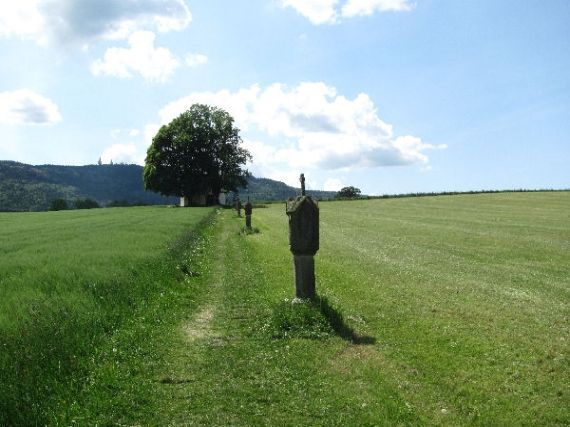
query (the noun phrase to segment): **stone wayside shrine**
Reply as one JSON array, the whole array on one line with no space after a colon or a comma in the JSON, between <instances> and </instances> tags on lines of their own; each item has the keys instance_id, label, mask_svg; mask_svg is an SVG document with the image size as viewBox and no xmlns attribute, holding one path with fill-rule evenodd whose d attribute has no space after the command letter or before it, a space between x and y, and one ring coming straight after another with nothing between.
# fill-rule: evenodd
<instances>
[{"instance_id":1,"label":"stone wayside shrine","mask_svg":"<svg viewBox=\"0 0 570 427\"><path fill-rule=\"evenodd\" d=\"M235 203L235 207L238 217L241 217L241 213L242 205L240 200L239 197L238 197Z\"/></svg>"},{"instance_id":2,"label":"stone wayside shrine","mask_svg":"<svg viewBox=\"0 0 570 427\"><path fill-rule=\"evenodd\" d=\"M300 177L301 185L301 195L293 199L289 199L286 204L286 212L289 217L289 239L290 249L293 254L294 258L296 297L306 299L315 299L315 285L314 256L319 249L319 209L316 201L305 194L305 179L303 173Z\"/></svg>"},{"instance_id":3,"label":"stone wayside shrine","mask_svg":"<svg viewBox=\"0 0 570 427\"><path fill-rule=\"evenodd\" d=\"M244 206L245 220L247 229L251 229L251 220L252 210L253 208L248 196L248 200Z\"/></svg>"}]
</instances>

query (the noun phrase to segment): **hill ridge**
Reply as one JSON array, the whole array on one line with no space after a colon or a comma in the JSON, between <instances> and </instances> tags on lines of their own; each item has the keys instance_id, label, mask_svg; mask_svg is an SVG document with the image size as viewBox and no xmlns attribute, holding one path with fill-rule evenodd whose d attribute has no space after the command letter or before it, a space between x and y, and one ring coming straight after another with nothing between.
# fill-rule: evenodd
<instances>
[{"instance_id":1,"label":"hill ridge","mask_svg":"<svg viewBox=\"0 0 570 427\"><path fill-rule=\"evenodd\" d=\"M143 167L135 164L91 165L32 165L10 160L0 160L0 211L45 211L53 199L62 198L70 201L80 198L90 198L104 206L116 200L126 204L176 204L179 200L175 197L167 197L145 190L142 179ZM252 176L249 180L248 189L239 190L242 200L248 197L253 201L262 201L283 200L298 194L299 190L279 181L266 178L257 178ZM332 198L337 193L322 191L311 191L312 195L323 199Z\"/></svg>"}]
</instances>

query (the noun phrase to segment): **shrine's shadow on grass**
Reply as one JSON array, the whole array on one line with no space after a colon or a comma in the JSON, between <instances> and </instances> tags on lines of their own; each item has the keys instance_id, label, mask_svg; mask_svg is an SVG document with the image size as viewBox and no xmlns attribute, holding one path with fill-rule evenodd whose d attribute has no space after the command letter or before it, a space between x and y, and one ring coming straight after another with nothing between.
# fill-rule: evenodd
<instances>
[{"instance_id":1,"label":"shrine's shadow on grass","mask_svg":"<svg viewBox=\"0 0 570 427\"><path fill-rule=\"evenodd\" d=\"M273 338L281 339L294 338L325 339L335 335L355 344L366 345L375 344L376 338L358 334L346 321L341 311L334 307L327 298L318 296L313 299L302 299L296 298L292 300L286 299L276 304L262 329Z\"/></svg>"},{"instance_id":2,"label":"shrine's shadow on grass","mask_svg":"<svg viewBox=\"0 0 570 427\"><path fill-rule=\"evenodd\" d=\"M343 314L331 304L326 297L316 296L313 303L327 320L336 334L342 338L355 344L364 345L372 345L376 343L376 338L370 336L358 334L345 320Z\"/></svg>"}]
</instances>

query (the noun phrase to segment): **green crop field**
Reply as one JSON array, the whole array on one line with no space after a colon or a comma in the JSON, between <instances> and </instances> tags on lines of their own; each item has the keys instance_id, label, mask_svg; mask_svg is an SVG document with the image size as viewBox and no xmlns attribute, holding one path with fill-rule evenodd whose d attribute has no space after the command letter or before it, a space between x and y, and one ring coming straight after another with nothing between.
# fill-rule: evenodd
<instances>
[{"instance_id":1,"label":"green crop field","mask_svg":"<svg viewBox=\"0 0 570 427\"><path fill-rule=\"evenodd\" d=\"M87 386L92 370L101 369L101 351L106 351L105 344L125 331L136 312L152 306L152 301L175 276L173 265L183 256L195 229L212 209L188 210L144 207L37 213L0 214L0 397L0 425L39 425L56 423L68 416L77 396Z\"/></svg>"},{"instance_id":2,"label":"green crop field","mask_svg":"<svg viewBox=\"0 0 570 427\"><path fill-rule=\"evenodd\" d=\"M284 206L279 204L253 210L253 225L259 233L243 234L243 220L230 210L220 210L209 223L198 223L212 211L192 209L132 209L50 214L12 214L0 216L0 291L2 295L0 323L0 395L0 424L111 425L570 425L570 192L486 194L321 203L321 246L316 258L318 300L313 304L292 301L294 286ZM197 230L180 240L182 230Z\"/></svg>"}]
</instances>

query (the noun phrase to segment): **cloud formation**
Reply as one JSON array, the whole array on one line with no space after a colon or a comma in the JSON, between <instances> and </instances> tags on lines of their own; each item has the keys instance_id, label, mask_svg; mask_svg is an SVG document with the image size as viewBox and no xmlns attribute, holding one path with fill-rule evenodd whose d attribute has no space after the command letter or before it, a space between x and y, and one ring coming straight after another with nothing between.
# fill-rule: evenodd
<instances>
[{"instance_id":1,"label":"cloud formation","mask_svg":"<svg viewBox=\"0 0 570 427\"><path fill-rule=\"evenodd\" d=\"M116 163L139 164L143 164L146 156L146 149L151 140L145 141L141 132L139 129L115 129L110 132L110 137L114 142L103 150L101 157L102 162L106 164L111 162Z\"/></svg>"},{"instance_id":2,"label":"cloud formation","mask_svg":"<svg viewBox=\"0 0 570 427\"><path fill-rule=\"evenodd\" d=\"M208 58L206 55L202 54L187 54L185 58L185 62L187 66L191 67L195 67L209 63L208 62Z\"/></svg>"},{"instance_id":3,"label":"cloud formation","mask_svg":"<svg viewBox=\"0 0 570 427\"><path fill-rule=\"evenodd\" d=\"M63 43L80 43L84 44L103 39L126 39L134 32L149 30L161 32L178 31L187 27L192 18L189 8L184 0L106 0L88 1L66 0L18 0L17 2L7 1L0 2L0 36L18 36L32 39L42 44L50 42Z\"/></svg>"},{"instance_id":4,"label":"cloud formation","mask_svg":"<svg viewBox=\"0 0 570 427\"><path fill-rule=\"evenodd\" d=\"M336 89L321 82L308 82L292 87L277 83L263 89L256 85L233 92L226 91L195 93L166 105L159 113L162 124L166 124L195 103L203 103L220 107L228 111L235 119L242 132L246 147L253 153L255 166L265 172L279 170L279 165L295 169L319 168L325 170L341 170L348 171L357 169L418 164L427 165L429 160L425 152L431 149L446 148L423 143L420 138L408 135L395 136L391 125L381 119L373 102L367 94L362 93L351 99L338 94ZM255 134L257 139L250 139L249 134Z\"/></svg>"},{"instance_id":5,"label":"cloud formation","mask_svg":"<svg viewBox=\"0 0 570 427\"><path fill-rule=\"evenodd\" d=\"M180 65L180 61L167 48L154 46L155 34L147 31L141 31L132 34L128 39L129 48L124 48L114 47L107 49L103 58L95 61L91 66L91 70L94 75L106 75L121 78L131 78L135 73L150 81L159 82L165 82Z\"/></svg>"},{"instance_id":6,"label":"cloud formation","mask_svg":"<svg viewBox=\"0 0 570 427\"><path fill-rule=\"evenodd\" d=\"M106 40L126 40L129 47L112 47L107 49L104 56L91 64L92 74L129 78L137 74L150 81L165 82L181 64L194 67L207 63L207 56L198 54L189 54L184 58L179 58L165 47L154 47L156 33L184 30L190 23L193 18L185 0L19 0L15 2L9 1L0 2L0 37L16 36L31 39L42 45L54 44L59 45L77 45L87 48L93 43Z\"/></svg>"},{"instance_id":7,"label":"cloud formation","mask_svg":"<svg viewBox=\"0 0 570 427\"><path fill-rule=\"evenodd\" d=\"M318 25L326 23L333 23L337 22L338 16L338 12L336 7L339 1L337 0L281 0L284 7L291 7L299 13L309 19L313 24Z\"/></svg>"},{"instance_id":8,"label":"cloud formation","mask_svg":"<svg viewBox=\"0 0 570 427\"><path fill-rule=\"evenodd\" d=\"M338 191L345 186L341 180L337 178L328 178L324 183L324 187L322 188L326 191Z\"/></svg>"},{"instance_id":9,"label":"cloud formation","mask_svg":"<svg viewBox=\"0 0 570 427\"><path fill-rule=\"evenodd\" d=\"M140 164L144 163L145 155L138 144L132 143L115 144L105 149L101 155L101 162L108 165L111 161L114 163Z\"/></svg>"},{"instance_id":10,"label":"cloud formation","mask_svg":"<svg viewBox=\"0 0 570 427\"><path fill-rule=\"evenodd\" d=\"M410 11L412 7L408 0L349 0L342 6L342 16L348 18L358 16L369 16L377 12L387 12L392 11L396 12L405 11Z\"/></svg>"},{"instance_id":11,"label":"cloud formation","mask_svg":"<svg viewBox=\"0 0 570 427\"><path fill-rule=\"evenodd\" d=\"M387 12L391 11L396 12L412 10L412 6L408 0L346 0L340 6L340 0L281 0L282 6L294 8L300 14L308 19L315 25L338 23L342 18L351 18L359 16L369 16L377 12Z\"/></svg>"},{"instance_id":12,"label":"cloud formation","mask_svg":"<svg viewBox=\"0 0 570 427\"><path fill-rule=\"evenodd\" d=\"M176 69L183 64L189 67L197 67L208 62L207 56L200 54L187 54L183 62L166 47L155 47L155 33L148 31L140 31L132 34L128 40L129 48L113 47L107 49L103 58L95 61L91 64L91 72L97 76L102 75L113 76L119 78L131 78L135 75L139 75L148 81L162 83L166 82Z\"/></svg>"},{"instance_id":13,"label":"cloud formation","mask_svg":"<svg viewBox=\"0 0 570 427\"><path fill-rule=\"evenodd\" d=\"M28 125L49 125L57 123L61 121L62 117L56 104L51 100L28 89L22 89L20 90L5 92L0 92L0 123L5 124Z\"/></svg>"}]
</instances>

